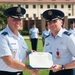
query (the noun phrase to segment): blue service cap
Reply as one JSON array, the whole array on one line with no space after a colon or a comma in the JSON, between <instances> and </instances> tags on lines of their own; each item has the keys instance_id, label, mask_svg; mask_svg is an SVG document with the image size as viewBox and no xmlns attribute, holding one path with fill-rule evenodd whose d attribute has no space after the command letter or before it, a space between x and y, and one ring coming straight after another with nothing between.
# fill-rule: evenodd
<instances>
[{"instance_id":1,"label":"blue service cap","mask_svg":"<svg viewBox=\"0 0 75 75\"><path fill-rule=\"evenodd\" d=\"M44 11L42 15L43 15L43 17L47 20L45 21L50 21L59 19L63 19L65 15L64 14L62 11L55 9L51 9Z\"/></svg>"},{"instance_id":2,"label":"blue service cap","mask_svg":"<svg viewBox=\"0 0 75 75\"><path fill-rule=\"evenodd\" d=\"M17 7L11 7L5 10L4 13L5 16L10 17L17 19L23 19L24 17L23 16L26 12L26 11L23 7L19 6L15 6Z\"/></svg>"}]
</instances>

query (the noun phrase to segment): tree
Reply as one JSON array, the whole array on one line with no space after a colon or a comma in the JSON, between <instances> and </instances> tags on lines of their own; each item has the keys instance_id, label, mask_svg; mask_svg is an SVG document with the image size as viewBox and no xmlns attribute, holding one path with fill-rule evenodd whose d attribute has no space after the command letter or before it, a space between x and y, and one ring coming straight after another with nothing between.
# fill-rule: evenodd
<instances>
[{"instance_id":1,"label":"tree","mask_svg":"<svg viewBox=\"0 0 75 75\"><path fill-rule=\"evenodd\" d=\"M4 10L10 7L10 5L6 5L2 4L1 6L0 4L0 29L2 29L6 27L7 23L6 18L7 18L4 14Z\"/></svg>"}]
</instances>

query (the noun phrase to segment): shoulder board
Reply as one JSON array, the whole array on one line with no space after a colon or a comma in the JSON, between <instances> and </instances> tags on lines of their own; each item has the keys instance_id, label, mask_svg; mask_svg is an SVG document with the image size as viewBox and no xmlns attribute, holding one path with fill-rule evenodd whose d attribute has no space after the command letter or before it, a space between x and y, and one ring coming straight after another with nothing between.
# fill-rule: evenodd
<instances>
[{"instance_id":1,"label":"shoulder board","mask_svg":"<svg viewBox=\"0 0 75 75\"><path fill-rule=\"evenodd\" d=\"M50 36L50 33L49 35L44 38L46 38Z\"/></svg>"},{"instance_id":2,"label":"shoulder board","mask_svg":"<svg viewBox=\"0 0 75 75\"><path fill-rule=\"evenodd\" d=\"M63 33L69 36L71 35L71 33L67 31L66 31Z\"/></svg>"},{"instance_id":3,"label":"shoulder board","mask_svg":"<svg viewBox=\"0 0 75 75\"><path fill-rule=\"evenodd\" d=\"M1 35L5 35L4 36L8 34L7 32L2 32Z\"/></svg>"}]
</instances>

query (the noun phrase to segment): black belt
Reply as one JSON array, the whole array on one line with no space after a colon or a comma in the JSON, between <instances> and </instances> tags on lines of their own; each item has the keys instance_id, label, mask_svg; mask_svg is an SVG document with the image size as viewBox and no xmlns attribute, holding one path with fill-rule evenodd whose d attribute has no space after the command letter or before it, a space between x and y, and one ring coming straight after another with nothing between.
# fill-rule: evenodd
<instances>
[{"instance_id":1,"label":"black belt","mask_svg":"<svg viewBox=\"0 0 75 75\"><path fill-rule=\"evenodd\" d=\"M21 72L12 72L4 71L0 71L0 75L23 75L23 73Z\"/></svg>"},{"instance_id":2,"label":"black belt","mask_svg":"<svg viewBox=\"0 0 75 75\"><path fill-rule=\"evenodd\" d=\"M49 75L73 75L73 69L65 69L67 70L63 70L56 72L50 71Z\"/></svg>"}]
</instances>

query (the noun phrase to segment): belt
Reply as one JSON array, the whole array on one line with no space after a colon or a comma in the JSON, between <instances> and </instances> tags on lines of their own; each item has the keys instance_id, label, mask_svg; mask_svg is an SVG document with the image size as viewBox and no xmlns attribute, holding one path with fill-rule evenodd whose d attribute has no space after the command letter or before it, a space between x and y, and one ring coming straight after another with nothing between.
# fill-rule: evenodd
<instances>
[{"instance_id":1,"label":"belt","mask_svg":"<svg viewBox=\"0 0 75 75\"><path fill-rule=\"evenodd\" d=\"M64 69L66 70L61 70L56 72L50 71L49 75L73 75L73 69Z\"/></svg>"},{"instance_id":2,"label":"belt","mask_svg":"<svg viewBox=\"0 0 75 75\"><path fill-rule=\"evenodd\" d=\"M0 71L0 75L22 75L22 72L12 72L4 71Z\"/></svg>"}]
</instances>

